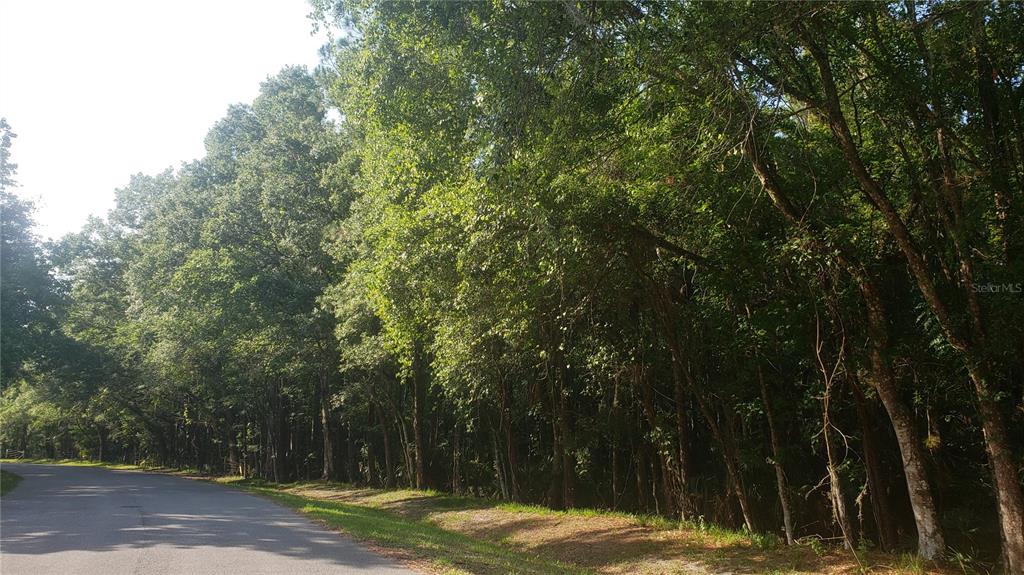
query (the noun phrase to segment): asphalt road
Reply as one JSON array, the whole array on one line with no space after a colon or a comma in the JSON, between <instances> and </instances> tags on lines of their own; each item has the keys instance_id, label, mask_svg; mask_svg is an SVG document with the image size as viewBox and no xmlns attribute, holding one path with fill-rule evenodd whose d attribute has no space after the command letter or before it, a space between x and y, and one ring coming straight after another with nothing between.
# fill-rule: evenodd
<instances>
[{"instance_id":1,"label":"asphalt road","mask_svg":"<svg viewBox=\"0 0 1024 575\"><path fill-rule=\"evenodd\" d=\"M3 468L22 476L24 481L0 500L0 572L4 575L116 575L123 574L168 575L271 575L312 574L409 575L413 573L341 536L267 500L213 484L166 475L85 467L18 464L3 464Z\"/></svg>"}]
</instances>

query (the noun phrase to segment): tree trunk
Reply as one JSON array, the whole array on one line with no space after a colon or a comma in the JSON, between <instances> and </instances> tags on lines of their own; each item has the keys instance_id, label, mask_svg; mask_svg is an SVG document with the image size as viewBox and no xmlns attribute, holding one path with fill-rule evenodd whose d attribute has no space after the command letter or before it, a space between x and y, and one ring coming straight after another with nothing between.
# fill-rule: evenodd
<instances>
[{"instance_id":1,"label":"tree trunk","mask_svg":"<svg viewBox=\"0 0 1024 575\"><path fill-rule=\"evenodd\" d=\"M461 465L460 429L457 424L453 430L452 453L451 490L454 495L462 495L461 474L462 476Z\"/></svg>"},{"instance_id":2,"label":"tree trunk","mask_svg":"<svg viewBox=\"0 0 1024 575\"><path fill-rule=\"evenodd\" d=\"M228 447L228 473L243 475L239 460L239 452L235 430L233 425L229 423L226 427L226 431Z\"/></svg>"},{"instance_id":3,"label":"tree trunk","mask_svg":"<svg viewBox=\"0 0 1024 575\"><path fill-rule=\"evenodd\" d=\"M559 387L558 418L562 443L562 455L563 459L562 470L563 503L566 509L575 507L575 461L571 418L569 406L569 370L565 367L565 358L559 355L561 363L558 370L560 383Z\"/></svg>"},{"instance_id":4,"label":"tree trunk","mask_svg":"<svg viewBox=\"0 0 1024 575\"><path fill-rule=\"evenodd\" d=\"M348 421L345 425L345 469L348 481L354 484L358 484L359 480L357 468L356 454L355 435L351 421Z\"/></svg>"},{"instance_id":5,"label":"tree trunk","mask_svg":"<svg viewBox=\"0 0 1024 575\"><path fill-rule=\"evenodd\" d=\"M425 362L421 345L417 343L415 347L412 367L413 401L413 411L412 416L414 451L415 473L415 489L423 489L427 487L424 437L423 430L423 417L425 398L425 388L427 384L427 378Z\"/></svg>"},{"instance_id":6,"label":"tree trunk","mask_svg":"<svg viewBox=\"0 0 1024 575\"><path fill-rule=\"evenodd\" d=\"M392 451L390 443L390 434L388 431L387 425L382 422L380 427L383 441L383 445L385 468L385 475L383 485L386 488L390 488L393 486L394 474L394 466L392 458Z\"/></svg>"},{"instance_id":7,"label":"tree trunk","mask_svg":"<svg viewBox=\"0 0 1024 575\"><path fill-rule=\"evenodd\" d=\"M101 426L97 426L97 431L99 446L98 461L106 461L106 457L109 456L107 446L109 432Z\"/></svg>"},{"instance_id":8,"label":"tree trunk","mask_svg":"<svg viewBox=\"0 0 1024 575\"><path fill-rule=\"evenodd\" d=\"M825 380L825 391L822 402L822 432L826 453L827 469L829 484L830 499L832 506L833 519L840 529L845 549L853 549L855 545L853 529L850 521L840 477L837 471L837 466L832 437L832 426L830 418L830 399L832 383L830 374L823 369Z\"/></svg>"},{"instance_id":9,"label":"tree trunk","mask_svg":"<svg viewBox=\"0 0 1024 575\"><path fill-rule=\"evenodd\" d=\"M322 435L322 444L323 464L321 476L321 480L328 481L335 477L334 450L330 418L330 400L329 377L327 370L323 369L320 375L319 387L320 395L320 419Z\"/></svg>"},{"instance_id":10,"label":"tree trunk","mask_svg":"<svg viewBox=\"0 0 1024 575\"><path fill-rule=\"evenodd\" d=\"M562 427L559 420L560 402L560 391L552 381L550 395L551 395L552 459L552 467L548 495L549 506L555 509L565 509L564 491L563 483L565 475L562 468L566 460L565 450L562 435Z\"/></svg>"},{"instance_id":11,"label":"tree trunk","mask_svg":"<svg viewBox=\"0 0 1024 575\"><path fill-rule=\"evenodd\" d=\"M506 461L505 470L505 478L507 485L509 499L518 502L520 498L520 491L517 470L517 463L515 437L512 425L511 410L511 398L512 392L507 378L502 375L500 389L499 423L504 437Z\"/></svg>"},{"instance_id":12,"label":"tree trunk","mask_svg":"<svg viewBox=\"0 0 1024 575\"><path fill-rule=\"evenodd\" d=\"M793 531L790 502L782 463L781 446L775 424L773 412L759 357L757 357L757 373L758 381L768 426L772 453L772 463L775 473L777 491L782 511L784 531L787 545L793 545L795 541Z\"/></svg>"},{"instance_id":13,"label":"tree trunk","mask_svg":"<svg viewBox=\"0 0 1024 575\"><path fill-rule=\"evenodd\" d=\"M612 490L611 503L610 507L614 510L618 508L620 494L622 493L623 489L621 485L622 479L620 475L620 468L619 455L621 439L621 427L622 415L619 396L620 391L620 379L617 375L614 380L613 393L611 403L611 416L609 424L611 431L611 484Z\"/></svg>"},{"instance_id":14,"label":"tree trunk","mask_svg":"<svg viewBox=\"0 0 1024 575\"><path fill-rule=\"evenodd\" d=\"M505 472L502 463L501 453L498 444L497 436L496 434L492 436L492 441L494 453L494 462L495 476L497 480L500 494L503 500L510 500L510 491L507 485Z\"/></svg>"},{"instance_id":15,"label":"tree trunk","mask_svg":"<svg viewBox=\"0 0 1024 575\"><path fill-rule=\"evenodd\" d=\"M896 535L889 513L888 499L886 495L884 476L879 459L878 442L872 423L873 417L869 414L867 401L863 394L857 381L851 380L856 409L862 432L862 446L869 496L871 500L872 512L876 525L881 549L885 551L892 551L896 542Z\"/></svg>"},{"instance_id":16,"label":"tree trunk","mask_svg":"<svg viewBox=\"0 0 1024 575\"><path fill-rule=\"evenodd\" d=\"M975 364L971 372L971 378L975 385L979 399L979 415L981 420L986 450L992 469L999 514L1003 552L1003 563L1008 573L1024 573L1024 497L1002 414L998 406L991 396L991 390L987 387L979 366Z\"/></svg>"},{"instance_id":17,"label":"tree trunk","mask_svg":"<svg viewBox=\"0 0 1024 575\"><path fill-rule=\"evenodd\" d=\"M635 475L636 481L637 504L639 509L643 512L649 512L650 506L648 502L647 491L648 487L647 468L648 464L643 447L634 444L632 451L635 455L636 471Z\"/></svg>"}]
</instances>

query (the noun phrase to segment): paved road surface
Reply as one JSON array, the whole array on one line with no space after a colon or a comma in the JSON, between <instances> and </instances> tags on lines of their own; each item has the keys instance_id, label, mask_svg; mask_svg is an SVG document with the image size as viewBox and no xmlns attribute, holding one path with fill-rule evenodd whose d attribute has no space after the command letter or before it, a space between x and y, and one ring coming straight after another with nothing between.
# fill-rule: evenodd
<instances>
[{"instance_id":1,"label":"paved road surface","mask_svg":"<svg viewBox=\"0 0 1024 575\"><path fill-rule=\"evenodd\" d=\"M3 464L3 468L22 476L24 481L0 500L0 572L4 575L233 575L310 575L412 575L410 571L364 549L345 537L323 528L267 500L208 483L159 474L80 467L19 464Z\"/></svg>"}]
</instances>

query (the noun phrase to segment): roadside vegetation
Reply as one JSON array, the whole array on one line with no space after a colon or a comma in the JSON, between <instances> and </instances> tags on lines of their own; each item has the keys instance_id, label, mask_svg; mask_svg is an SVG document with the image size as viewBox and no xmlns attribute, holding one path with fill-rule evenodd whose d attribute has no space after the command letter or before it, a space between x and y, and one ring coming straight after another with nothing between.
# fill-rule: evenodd
<instances>
[{"instance_id":1,"label":"roadside vegetation","mask_svg":"<svg viewBox=\"0 0 1024 575\"><path fill-rule=\"evenodd\" d=\"M481 498L451 496L440 492L405 489L384 490L317 482L274 484L260 480L223 478L217 482L271 498L382 551L433 573L586 573L659 575L663 574L764 573L887 573L892 574L975 573L971 570L940 569L936 564L915 559L912 555L895 556L875 551L846 552L808 541L787 549L779 539L692 522L676 522L657 517L584 509L560 511Z\"/></svg>"},{"instance_id":2,"label":"roadside vegetation","mask_svg":"<svg viewBox=\"0 0 1024 575\"><path fill-rule=\"evenodd\" d=\"M287 68L265 81L254 101L232 106L207 134L205 156L157 174L132 176L108 214L55 242L35 237L31 204L15 194L14 130L2 122L2 378L0 448L42 457L141 463L285 484L318 479L372 489L412 488L505 503L488 511L592 525L645 516L652 534L661 522L775 557L882 555L1024 572L1024 500L1019 473L1024 447L1024 109L1024 2L878 2L390 2L314 0L312 17L336 34L318 70ZM501 569L500 532L480 548L437 518L405 534L427 547L445 547L435 528L453 531L451 546ZM386 517L333 502L315 507L324 519L343 516L369 530ZM651 541L647 531L636 540L667 553L721 554ZM539 545L537 555L599 571L583 557L564 557ZM274 490L274 495L297 505L307 491ZM581 507L624 514L584 517ZM589 549L617 549L592 538Z\"/></svg>"}]
</instances>

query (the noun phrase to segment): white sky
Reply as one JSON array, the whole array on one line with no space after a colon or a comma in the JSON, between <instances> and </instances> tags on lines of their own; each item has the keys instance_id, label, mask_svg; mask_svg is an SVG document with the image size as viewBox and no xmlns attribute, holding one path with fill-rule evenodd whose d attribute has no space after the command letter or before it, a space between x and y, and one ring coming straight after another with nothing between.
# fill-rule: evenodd
<instances>
[{"instance_id":1,"label":"white sky","mask_svg":"<svg viewBox=\"0 0 1024 575\"><path fill-rule=\"evenodd\" d=\"M323 37L312 38L306 0L177 0L172 2L149 0L0 0L0 112L18 136L12 145L12 161L18 164L19 195L37 202L37 231L41 237L57 237L78 229L90 214L103 215L113 206L114 190L127 184L132 173L152 174L202 156L205 134L233 103L250 102L258 93L260 82L290 63L315 67Z\"/></svg>"}]
</instances>

